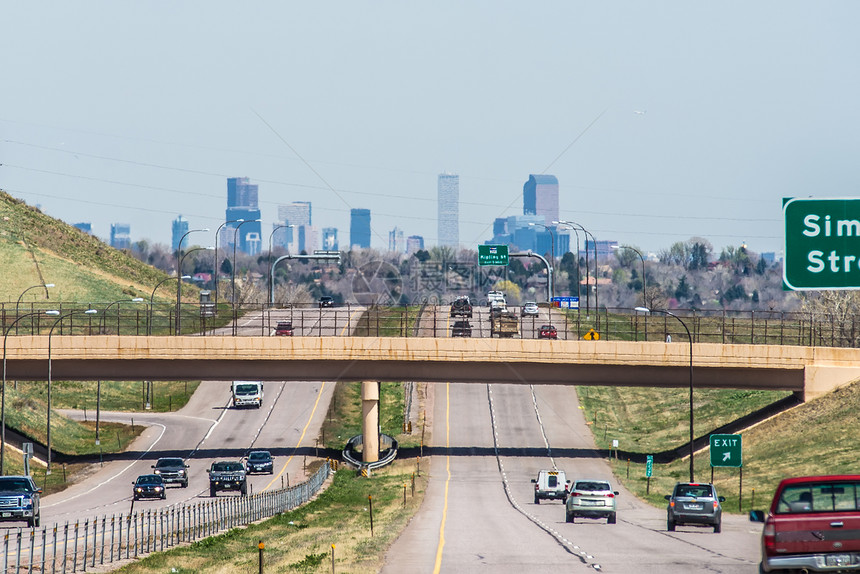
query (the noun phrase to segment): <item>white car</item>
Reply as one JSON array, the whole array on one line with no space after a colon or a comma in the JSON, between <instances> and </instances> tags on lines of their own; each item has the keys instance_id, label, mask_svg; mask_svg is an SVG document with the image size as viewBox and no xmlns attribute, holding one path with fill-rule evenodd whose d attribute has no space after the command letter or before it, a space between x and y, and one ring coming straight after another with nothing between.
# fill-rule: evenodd
<instances>
[{"instance_id":1,"label":"white car","mask_svg":"<svg viewBox=\"0 0 860 574\"><path fill-rule=\"evenodd\" d=\"M608 481L595 479L578 479L572 483L566 503L566 522L573 523L576 517L599 518L606 518L609 524L616 524L616 499L619 491L613 491Z\"/></svg>"},{"instance_id":2,"label":"white car","mask_svg":"<svg viewBox=\"0 0 860 574\"><path fill-rule=\"evenodd\" d=\"M533 316L539 316L539 308L536 302L527 302L523 304L520 315L524 317L528 315Z\"/></svg>"}]
</instances>

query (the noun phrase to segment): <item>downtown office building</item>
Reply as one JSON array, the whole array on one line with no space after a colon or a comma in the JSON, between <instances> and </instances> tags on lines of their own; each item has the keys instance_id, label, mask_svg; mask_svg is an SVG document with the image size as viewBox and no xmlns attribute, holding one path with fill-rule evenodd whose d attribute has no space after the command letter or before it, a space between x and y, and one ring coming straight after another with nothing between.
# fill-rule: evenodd
<instances>
[{"instance_id":1,"label":"downtown office building","mask_svg":"<svg viewBox=\"0 0 860 574\"><path fill-rule=\"evenodd\" d=\"M237 249L249 255L255 255L260 253L262 249L262 226L260 220L261 214L258 204L258 185L249 183L249 178L228 178L227 182L228 192L226 218L227 224L223 232L222 245L232 247L235 241Z\"/></svg>"},{"instance_id":2,"label":"downtown office building","mask_svg":"<svg viewBox=\"0 0 860 574\"><path fill-rule=\"evenodd\" d=\"M445 173L438 176L438 188L437 192L438 210L437 220L438 224L437 233L438 246L448 246L455 249L459 248L459 175Z\"/></svg>"}]
</instances>

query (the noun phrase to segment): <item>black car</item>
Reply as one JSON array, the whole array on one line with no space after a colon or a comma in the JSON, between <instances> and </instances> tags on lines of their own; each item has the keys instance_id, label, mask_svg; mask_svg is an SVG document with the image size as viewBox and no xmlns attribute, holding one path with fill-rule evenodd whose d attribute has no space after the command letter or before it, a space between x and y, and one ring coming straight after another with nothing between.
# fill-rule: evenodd
<instances>
[{"instance_id":1,"label":"black car","mask_svg":"<svg viewBox=\"0 0 860 574\"><path fill-rule=\"evenodd\" d=\"M187 471L188 465L186 465L183 459L178 457L164 457L158 459L155 465L152 466L153 470L153 474L160 475L166 484L177 483L183 488L188 487L188 478Z\"/></svg>"},{"instance_id":2,"label":"black car","mask_svg":"<svg viewBox=\"0 0 860 574\"><path fill-rule=\"evenodd\" d=\"M463 320L453 322L451 337L464 337L469 338L472 334L472 327L469 321Z\"/></svg>"},{"instance_id":3,"label":"black car","mask_svg":"<svg viewBox=\"0 0 860 574\"><path fill-rule=\"evenodd\" d=\"M40 527L40 495L43 491L38 488L29 476L1 476L0 481L0 521L24 521L31 527Z\"/></svg>"},{"instance_id":4,"label":"black car","mask_svg":"<svg viewBox=\"0 0 860 574\"><path fill-rule=\"evenodd\" d=\"M145 498L155 498L166 499L166 487L163 478L157 474L148 474L139 476L133 484L133 499L136 501Z\"/></svg>"},{"instance_id":5,"label":"black car","mask_svg":"<svg viewBox=\"0 0 860 574\"><path fill-rule=\"evenodd\" d=\"M269 451L262 450L250 451L246 461L246 474L259 473L273 474L273 459Z\"/></svg>"},{"instance_id":6,"label":"black car","mask_svg":"<svg viewBox=\"0 0 860 574\"><path fill-rule=\"evenodd\" d=\"M450 317L472 317L473 315L472 304L468 296L462 296L453 301L450 308Z\"/></svg>"},{"instance_id":7,"label":"black car","mask_svg":"<svg viewBox=\"0 0 860 574\"><path fill-rule=\"evenodd\" d=\"M318 303L320 308L327 307L334 307L334 301L332 297L328 296L323 296L319 298Z\"/></svg>"}]
</instances>

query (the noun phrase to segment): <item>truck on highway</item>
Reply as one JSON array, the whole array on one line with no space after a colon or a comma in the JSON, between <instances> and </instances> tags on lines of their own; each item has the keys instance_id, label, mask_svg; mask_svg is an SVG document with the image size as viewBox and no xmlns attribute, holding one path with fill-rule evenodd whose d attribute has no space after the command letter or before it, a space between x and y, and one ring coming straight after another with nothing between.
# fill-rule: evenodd
<instances>
[{"instance_id":1,"label":"truck on highway","mask_svg":"<svg viewBox=\"0 0 860 574\"><path fill-rule=\"evenodd\" d=\"M519 323L518 316L514 313L506 310L497 314L493 313L490 317L491 337L507 338L511 338L519 334Z\"/></svg>"},{"instance_id":2,"label":"truck on highway","mask_svg":"<svg viewBox=\"0 0 860 574\"><path fill-rule=\"evenodd\" d=\"M247 494L247 479L245 467L241 461L217 461L213 463L208 471L210 486L210 496L215 497L218 491L239 491L243 496Z\"/></svg>"},{"instance_id":3,"label":"truck on highway","mask_svg":"<svg viewBox=\"0 0 860 574\"><path fill-rule=\"evenodd\" d=\"M237 408L247 406L252 406L257 408L261 407L263 398L263 383L260 381L233 381L231 390L232 394L232 405Z\"/></svg>"},{"instance_id":4,"label":"truck on highway","mask_svg":"<svg viewBox=\"0 0 860 574\"><path fill-rule=\"evenodd\" d=\"M768 511L754 510L750 512L750 521L764 523L762 535L760 572L860 572L860 480L860 475L830 475L786 478L778 485Z\"/></svg>"}]
</instances>

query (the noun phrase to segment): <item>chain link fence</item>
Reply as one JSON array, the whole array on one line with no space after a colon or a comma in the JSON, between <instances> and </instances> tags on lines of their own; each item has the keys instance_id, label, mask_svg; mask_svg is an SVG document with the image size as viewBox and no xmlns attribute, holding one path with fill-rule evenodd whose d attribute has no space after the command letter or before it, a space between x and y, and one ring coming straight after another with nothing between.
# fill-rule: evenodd
<instances>
[{"instance_id":1,"label":"chain link fence","mask_svg":"<svg viewBox=\"0 0 860 574\"><path fill-rule=\"evenodd\" d=\"M308 480L292 487L239 497L223 497L151 510L142 510L127 514L111 515L39 528L20 528L15 531L7 531L3 537L3 573L33 572L62 574L88 571L102 565L138 557L202 539L230 529L249 524L293 509L310 500L320 489L332 471L331 463L327 461Z\"/></svg>"}]
</instances>

